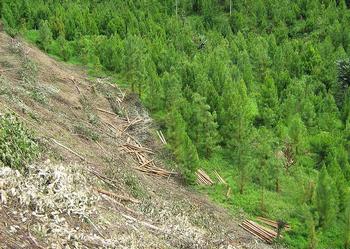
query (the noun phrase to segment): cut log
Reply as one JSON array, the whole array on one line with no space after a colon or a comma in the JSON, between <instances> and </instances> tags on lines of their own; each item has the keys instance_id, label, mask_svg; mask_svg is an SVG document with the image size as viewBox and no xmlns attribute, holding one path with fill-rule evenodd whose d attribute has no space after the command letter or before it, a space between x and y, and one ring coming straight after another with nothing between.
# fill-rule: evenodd
<instances>
[{"instance_id":1,"label":"cut log","mask_svg":"<svg viewBox=\"0 0 350 249\"><path fill-rule=\"evenodd\" d=\"M163 143L166 144L167 144L167 142L161 130L159 131L161 138L162 136Z\"/></svg>"},{"instance_id":2,"label":"cut log","mask_svg":"<svg viewBox=\"0 0 350 249\"><path fill-rule=\"evenodd\" d=\"M139 166L139 167L143 167L153 162L155 160L153 159L151 160L146 162Z\"/></svg>"},{"instance_id":3,"label":"cut log","mask_svg":"<svg viewBox=\"0 0 350 249\"><path fill-rule=\"evenodd\" d=\"M229 198L231 194L231 187L228 187L227 194L226 192L226 197Z\"/></svg>"},{"instance_id":4,"label":"cut log","mask_svg":"<svg viewBox=\"0 0 350 249\"><path fill-rule=\"evenodd\" d=\"M113 197L123 201L128 201L134 203L140 203L140 201L130 197L118 195L114 193L101 189L96 189L97 192L107 195L111 197Z\"/></svg>"},{"instance_id":5,"label":"cut log","mask_svg":"<svg viewBox=\"0 0 350 249\"><path fill-rule=\"evenodd\" d=\"M214 183L210 178L203 170L199 169L198 169L196 173L197 177L203 184L208 185L212 185Z\"/></svg>"},{"instance_id":6,"label":"cut log","mask_svg":"<svg viewBox=\"0 0 350 249\"><path fill-rule=\"evenodd\" d=\"M271 236L267 234L263 231L257 227L245 221L245 222L242 223L242 225L249 229L251 233L256 235L260 238L261 238L265 241L269 243L272 243L273 239L272 236Z\"/></svg>"},{"instance_id":7,"label":"cut log","mask_svg":"<svg viewBox=\"0 0 350 249\"><path fill-rule=\"evenodd\" d=\"M264 227L260 225L253 221L248 220L247 222L251 224L256 227L257 227L261 230L264 231L264 232L272 237L275 237L273 238L277 237L277 232L274 231L266 227Z\"/></svg>"},{"instance_id":8,"label":"cut log","mask_svg":"<svg viewBox=\"0 0 350 249\"><path fill-rule=\"evenodd\" d=\"M271 226L277 229L278 229L278 222L273 220L262 217L257 217L257 220L263 223ZM284 228L286 231L287 229L287 231L291 229L290 225L286 224Z\"/></svg>"},{"instance_id":9,"label":"cut log","mask_svg":"<svg viewBox=\"0 0 350 249\"><path fill-rule=\"evenodd\" d=\"M226 181L221 177L217 171L214 171L214 173L217 178L219 182L225 185L227 185Z\"/></svg>"},{"instance_id":10,"label":"cut log","mask_svg":"<svg viewBox=\"0 0 350 249\"><path fill-rule=\"evenodd\" d=\"M83 161L86 161L86 159L82 156L76 152L62 144L55 140L56 139L51 138L51 139L54 143L67 150L78 157Z\"/></svg>"},{"instance_id":11,"label":"cut log","mask_svg":"<svg viewBox=\"0 0 350 249\"><path fill-rule=\"evenodd\" d=\"M247 226L242 224L238 225L248 232L253 235L257 237L264 242L269 243L269 244L273 242L271 241L268 239L267 239L264 237L259 233Z\"/></svg>"},{"instance_id":12,"label":"cut log","mask_svg":"<svg viewBox=\"0 0 350 249\"><path fill-rule=\"evenodd\" d=\"M161 131L156 131L157 134L160 140L163 144L166 144L166 142L162 136L160 132Z\"/></svg>"}]
</instances>

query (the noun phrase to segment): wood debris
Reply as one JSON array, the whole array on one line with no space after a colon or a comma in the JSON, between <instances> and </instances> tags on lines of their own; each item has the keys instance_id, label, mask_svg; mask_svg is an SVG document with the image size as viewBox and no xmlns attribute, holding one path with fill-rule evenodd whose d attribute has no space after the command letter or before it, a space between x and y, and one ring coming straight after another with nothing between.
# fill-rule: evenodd
<instances>
[{"instance_id":1,"label":"wood debris","mask_svg":"<svg viewBox=\"0 0 350 249\"><path fill-rule=\"evenodd\" d=\"M263 241L267 243L271 244L273 241L277 236L277 232L274 231L258 224L255 222L250 220L246 220L239 226L241 227L248 232L254 235Z\"/></svg>"},{"instance_id":2,"label":"wood debris","mask_svg":"<svg viewBox=\"0 0 350 249\"><path fill-rule=\"evenodd\" d=\"M102 194L104 194L113 198L120 199L118 200L124 201L128 201L134 203L140 203L140 201L131 197L118 195L114 193L101 189L96 189L96 191Z\"/></svg>"},{"instance_id":3,"label":"wood debris","mask_svg":"<svg viewBox=\"0 0 350 249\"><path fill-rule=\"evenodd\" d=\"M62 144L55 140L56 139L51 138L52 141L57 145L65 149L81 159L82 161L86 161L86 159L82 156L76 152Z\"/></svg>"},{"instance_id":4,"label":"wood debris","mask_svg":"<svg viewBox=\"0 0 350 249\"><path fill-rule=\"evenodd\" d=\"M70 78L70 79L75 86L76 89L79 95L81 95L81 91L79 87L75 78L73 77Z\"/></svg>"},{"instance_id":5,"label":"wood debris","mask_svg":"<svg viewBox=\"0 0 350 249\"><path fill-rule=\"evenodd\" d=\"M219 174L215 169L214 173L216 177L217 178L219 183L221 183L225 185L227 185L227 183Z\"/></svg>"},{"instance_id":6,"label":"wood debris","mask_svg":"<svg viewBox=\"0 0 350 249\"><path fill-rule=\"evenodd\" d=\"M161 130L160 131L156 131L157 134L161 141L164 145L168 143L167 142Z\"/></svg>"},{"instance_id":7,"label":"wood debris","mask_svg":"<svg viewBox=\"0 0 350 249\"><path fill-rule=\"evenodd\" d=\"M262 217L257 217L256 219L261 222L272 227L276 229L278 229L278 221L276 221ZM284 229L288 231L289 230L291 229L290 225L286 224L284 227Z\"/></svg>"},{"instance_id":8,"label":"wood debris","mask_svg":"<svg viewBox=\"0 0 350 249\"><path fill-rule=\"evenodd\" d=\"M105 110L100 108L96 108L96 110L97 110L104 113L109 114L114 116L119 117L118 115L110 111Z\"/></svg>"},{"instance_id":9,"label":"wood debris","mask_svg":"<svg viewBox=\"0 0 350 249\"><path fill-rule=\"evenodd\" d=\"M200 169L198 169L196 173L197 177L197 183L201 185L211 185L215 183L211 180L211 179L206 173L204 170Z\"/></svg>"},{"instance_id":10,"label":"wood debris","mask_svg":"<svg viewBox=\"0 0 350 249\"><path fill-rule=\"evenodd\" d=\"M123 132L124 132L129 129L129 128L142 121L144 120L140 119L136 118L136 119L130 122L128 122L128 123L124 129L123 128Z\"/></svg>"},{"instance_id":11,"label":"wood debris","mask_svg":"<svg viewBox=\"0 0 350 249\"><path fill-rule=\"evenodd\" d=\"M242 223L240 225L243 229L250 233L254 235L263 241L267 243L272 243L278 236L283 239L283 236L279 235L279 233L282 229L289 230L290 230L290 226L289 225L284 223L282 228L278 221L275 221L261 217L257 217L257 220L274 228L274 230L259 224L255 222L250 220L246 220Z\"/></svg>"},{"instance_id":12,"label":"wood debris","mask_svg":"<svg viewBox=\"0 0 350 249\"><path fill-rule=\"evenodd\" d=\"M155 154L151 149L144 147L141 146L140 143L134 144L136 145L129 143L132 141L128 141L130 142L121 146L123 150L130 154L134 156L134 158L138 163L140 165L134 168L136 169L147 174L160 176L165 177L170 177L171 175L175 175L178 173L168 171L164 169L157 167L154 160L150 158L150 155L154 155Z\"/></svg>"},{"instance_id":13,"label":"wood debris","mask_svg":"<svg viewBox=\"0 0 350 249\"><path fill-rule=\"evenodd\" d=\"M231 194L231 187L228 187L227 193L226 194L226 198L230 198Z\"/></svg>"}]
</instances>

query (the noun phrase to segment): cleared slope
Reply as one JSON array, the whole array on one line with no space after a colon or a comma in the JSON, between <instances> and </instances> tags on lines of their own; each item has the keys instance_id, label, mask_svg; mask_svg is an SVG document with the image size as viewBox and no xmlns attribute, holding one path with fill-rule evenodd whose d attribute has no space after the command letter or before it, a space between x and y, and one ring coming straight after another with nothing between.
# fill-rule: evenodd
<instances>
[{"instance_id":1,"label":"cleared slope","mask_svg":"<svg viewBox=\"0 0 350 249\"><path fill-rule=\"evenodd\" d=\"M57 165L65 166L64 172L81 175L85 182L82 186L97 200L87 207L94 211L88 221L72 215L60 214L68 220L68 229L79 227L82 237L68 238L66 234L49 231L40 233L35 226L43 222L40 217L30 216L30 222L21 220L17 214L26 209L8 197L7 204L2 203L0 207L0 246L6 248L16 248L22 246L29 248L64 247L66 243L72 247L92 248L101 247L130 248L270 248L249 235L238 227L237 220L227 214L225 210L211 203L204 197L182 186L176 177L166 178L143 173L135 169L140 164L133 154L125 151L121 145L128 144L135 144L134 139L145 148L152 150L156 154L147 154L148 160L154 160L156 166L171 171L162 160L167 154L156 137L155 125L134 95L122 92L110 84L107 79L90 79L83 69L55 61L36 48L21 41L13 39L0 32L0 113L15 112L28 127L33 130L46 149L43 153L42 160L34 167L33 172L39 168L57 169ZM133 202L107 197L96 190L102 190L137 200ZM82 239L89 236L97 238L95 242ZM140 119L135 125L130 125L132 121ZM72 167L76 167L78 171L70 171ZM57 241L55 246L52 241Z\"/></svg>"}]
</instances>

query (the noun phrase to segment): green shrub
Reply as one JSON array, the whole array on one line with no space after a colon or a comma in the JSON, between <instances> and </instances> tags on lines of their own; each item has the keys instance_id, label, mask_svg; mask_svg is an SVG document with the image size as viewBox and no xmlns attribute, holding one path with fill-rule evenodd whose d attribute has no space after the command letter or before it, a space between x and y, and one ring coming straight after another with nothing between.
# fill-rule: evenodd
<instances>
[{"instance_id":1,"label":"green shrub","mask_svg":"<svg viewBox=\"0 0 350 249\"><path fill-rule=\"evenodd\" d=\"M39 153L39 147L34 138L32 133L26 129L24 125L17 119L19 118L12 114L6 114L0 117L0 165L7 166L20 170L24 169L24 167L38 157Z\"/></svg>"}]
</instances>

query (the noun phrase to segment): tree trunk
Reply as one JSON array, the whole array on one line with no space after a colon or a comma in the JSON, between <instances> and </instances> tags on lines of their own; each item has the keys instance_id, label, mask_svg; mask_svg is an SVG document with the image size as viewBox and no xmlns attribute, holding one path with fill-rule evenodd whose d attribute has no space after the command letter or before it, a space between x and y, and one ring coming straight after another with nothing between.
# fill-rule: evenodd
<instances>
[{"instance_id":1,"label":"tree trunk","mask_svg":"<svg viewBox=\"0 0 350 249\"><path fill-rule=\"evenodd\" d=\"M276 178L276 183L275 181L276 187L275 185L275 190L278 194L280 191L280 187L279 178Z\"/></svg>"},{"instance_id":2,"label":"tree trunk","mask_svg":"<svg viewBox=\"0 0 350 249\"><path fill-rule=\"evenodd\" d=\"M243 194L244 190L244 186L242 182L240 184L240 194Z\"/></svg>"},{"instance_id":3,"label":"tree trunk","mask_svg":"<svg viewBox=\"0 0 350 249\"><path fill-rule=\"evenodd\" d=\"M178 0L175 0L175 12L177 18L178 12Z\"/></svg>"},{"instance_id":4,"label":"tree trunk","mask_svg":"<svg viewBox=\"0 0 350 249\"><path fill-rule=\"evenodd\" d=\"M264 196L264 187L262 187L261 190L261 200L260 207L261 211L265 211Z\"/></svg>"}]
</instances>

